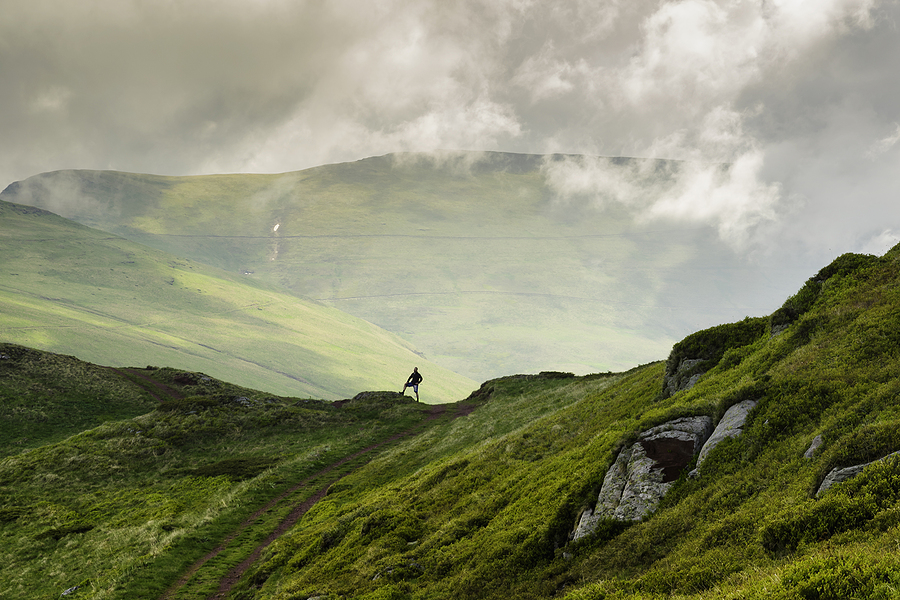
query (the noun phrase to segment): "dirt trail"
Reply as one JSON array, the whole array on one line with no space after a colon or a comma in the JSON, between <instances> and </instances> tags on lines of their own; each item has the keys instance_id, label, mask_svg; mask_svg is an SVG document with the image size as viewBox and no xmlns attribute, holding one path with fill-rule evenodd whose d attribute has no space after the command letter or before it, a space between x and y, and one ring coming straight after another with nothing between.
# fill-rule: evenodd
<instances>
[{"instance_id":1,"label":"dirt trail","mask_svg":"<svg viewBox=\"0 0 900 600\"><path fill-rule=\"evenodd\" d=\"M121 368L109 367L109 369L118 374L125 379L138 385L153 396L156 399L161 402L172 399L180 399L184 398L184 394L177 390L150 377L140 369L134 368ZM134 378L140 379L135 383Z\"/></svg>"},{"instance_id":2,"label":"dirt trail","mask_svg":"<svg viewBox=\"0 0 900 600\"><path fill-rule=\"evenodd\" d=\"M347 463L397 440L415 435L421 430L421 424L408 430L401 432L347 456L326 467L295 485L257 510L224 539L222 543L191 566L185 574L162 595L160 600L169 600L209 561L224 551L232 541L264 514L278 505L310 483ZM290 512L244 561L232 568L221 581L218 590L208 600L223 600L246 572L259 558L267 547L297 523L304 514L326 495L329 488L352 471L330 481L304 500L293 507ZM447 414L447 405L433 405L426 418L426 422L435 420ZM451 417L455 419L469 414L477 407L473 405L460 405Z\"/></svg>"}]
</instances>

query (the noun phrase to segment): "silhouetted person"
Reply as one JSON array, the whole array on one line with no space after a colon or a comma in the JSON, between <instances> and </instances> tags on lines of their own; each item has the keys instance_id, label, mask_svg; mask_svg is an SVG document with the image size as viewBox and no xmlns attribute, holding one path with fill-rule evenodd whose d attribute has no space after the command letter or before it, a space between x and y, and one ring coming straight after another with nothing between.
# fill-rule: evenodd
<instances>
[{"instance_id":1,"label":"silhouetted person","mask_svg":"<svg viewBox=\"0 0 900 600\"><path fill-rule=\"evenodd\" d=\"M405 394L406 387L412 387L416 395L416 400L419 401L418 386L422 381L423 379L416 366L405 384L401 394Z\"/></svg>"}]
</instances>

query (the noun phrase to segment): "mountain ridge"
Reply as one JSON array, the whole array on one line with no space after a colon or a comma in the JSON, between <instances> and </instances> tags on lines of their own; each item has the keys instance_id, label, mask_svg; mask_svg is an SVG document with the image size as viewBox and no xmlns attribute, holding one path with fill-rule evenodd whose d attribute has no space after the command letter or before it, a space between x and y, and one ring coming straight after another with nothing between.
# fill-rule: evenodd
<instances>
[{"instance_id":1,"label":"mountain ridge","mask_svg":"<svg viewBox=\"0 0 900 600\"><path fill-rule=\"evenodd\" d=\"M0 258L7 273L0 287L0 334L5 340L64 353L102 364L172 364L222 377L228 375L239 383L267 387L274 392L336 399L361 387L398 386L415 364L428 369L429 401L448 401L474 387L474 382L429 363L406 342L366 322L260 282L176 257L64 219L50 212L0 201Z\"/></svg>"},{"instance_id":2,"label":"mountain ridge","mask_svg":"<svg viewBox=\"0 0 900 600\"><path fill-rule=\"evenodd\" d=\"M182 256L289 289L369 321L402 337L440 365L479 381L515 372L535 372L548 369L586 373L625 369L665 353L674 342L696 328L769 311L803 279L795 273L748 263L708 228L662 223L642 223L629 208L581 193L565 195L550 184L547 167L579 157L472 153L388 155L274 175L221 175L178 177L87 171L63 171L36 176L7 188L0 198L48 208L83 223ZM681 162L608 158L603 164L648 193L676 174Z\"/></svg>"}]
</instances>

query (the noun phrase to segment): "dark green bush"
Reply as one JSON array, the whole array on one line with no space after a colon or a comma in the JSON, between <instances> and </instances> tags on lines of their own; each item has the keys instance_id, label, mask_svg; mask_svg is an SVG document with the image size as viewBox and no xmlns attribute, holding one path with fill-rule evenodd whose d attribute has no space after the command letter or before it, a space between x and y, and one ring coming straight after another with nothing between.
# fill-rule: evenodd
<instances>
[{"instance_id":1,"label":"dark green bush","mask_svg":"<svg viewBox=\"0 0 900 600\"><path fill-rule=\"evenodd\" d=\"M900 581L897 560L885 559L873 563L868 560L853 556L825 556L805 561L788 569L781 579L780 585L790 598L798 597L807 600L865 600L896 597L896 587Z\"/></svg>"},{"instance_id":2,"label":"dark green bush","mask_svg":"<svg viewBox=\"0 0 900 600\"><path fill-rule=\"evenodd\" d=\"M767 322L765 318L753 318L747 317L741 321L714 327L694 333L674 345L666 362L665 378L674 377L683 360L701 360L689 373L680 373L682 378L697 372L705 372L718 364L727 351L749 345L761 337L767 330ZM667 396L668 392L664 387L663 395Z\"/></svg>"},{"instance_id":3,"label":"dark green bush","mask_svg":"<svg viewBox=\"0 0 900 600\"><path fill-rule=\"evenodd\" d=\"M808 502L776 518L761 529L761 540L763 547L772 554L794 551L800 544L821 541L848 530L864 528L881 513L893 509L900 499L900 460L893 459L873 464L858 476L833 488L821 500Z\"/></svg>"},{"instance_id":4,"label":"dark green bush","mask_svg":"<svg viewBox=\"0 0 900 600\"><path fill-rule=\"evenodd\" d=\"M816 488L822 482L827 474L834 468L846 467L871 462L892 453L900 448L900 441L897 437L897 432L900 427L900 421L892 420L858 427L854 423L854 428L837 439L833 433L829 432L825 437L829 449L824 455L817 475Z\"/></svg>"},{"instance_id":5,"label":"dark green bush","mask_svg":"<svg viewBox=\"0 0 900 600\"><path fill-rule=\"evenodd\" d=\"M794 295L788 298L783 305L772 314L769 319L769 330L775 332L793 323L810 310L819 297L825 283L831 280L857 274L868 267L878 264L882 260L875 256L848 253L838 257L830 264L819 271L817 275L807 280L802 288Z\"/></svg>"},{"instance_id":6,"label":"dark green bush","mask_svg":"<svg viewBox=\"0 0 900 600\"><path fill-rule=\"evenodd\" d=\"M173 399L160 404L157 409L159 412L175 412L190 413L212 408L223 407L233 403L233 399L229 397L217 396L191 396L181 399Z\"/></svg>"},{"instance_id":7,"label":"dark green bush","mask_svg":"<svg viewBox=\"0 0 900 600\"><path fill-rule=\"evenodd\" d=\"M852 498L842 495L830 495L817 502L813 502L799 509L792 509L791 513L778 518L763 528L761 534L761 543L768 552L774 555L778 555L796 550L801 543L809 543L823 541L838 533L862 526L875 517L878 511L878 503L872 496Z\"/></svg>"}]
</instances>

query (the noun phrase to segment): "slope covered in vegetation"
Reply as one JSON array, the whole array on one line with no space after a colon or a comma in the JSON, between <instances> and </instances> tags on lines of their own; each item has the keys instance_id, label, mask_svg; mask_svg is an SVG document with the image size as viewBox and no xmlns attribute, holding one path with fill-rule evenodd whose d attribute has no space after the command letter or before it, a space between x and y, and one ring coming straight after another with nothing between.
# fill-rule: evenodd
<instances>
[{"instance_id":1,"label":"slope covered in vegetation","mask_svg":"<svg viewBox=\"0 0 900 600\"><path fill-rule=\"evenodd\" d=\"M662 388L663 362L636 369L607 387L582 388L576 401L513 432L479 438L472 446L438 456L421 465L409 464L416 447L401 448L347 479L294 530L275 545L246 582L242 598L352 597L357 598L541 598L563 595L575 599L687 597L692 598L896 598L900 593L900 560L895 551L900 538L900 461L882 461L816 499L814 490L832 468L869 462L900 450L900 355L900 247L881 257L845 255L820 272L752 337L745 322L698 333L692 342L703 339L715 364L691 389L666 397ZM745 399L758 400L741 437L723 441L706 459L698 479L681 478L654 513L637 523L606 522L595 535L574 545L566 542L581 510L593 503L604 474L619 448L641 431L677 416L707 414L718 420L729 406ZM505 383L497 381L491 402L471 417L504 419L519 409L520 392L499 393ZM804 455L817 434L825 443L808 459ZM555 393L575 383L560 380L553 385Z\"/></svg>"},{"instance_id":2,"label":"slope covered in vegetation","mask_svg":"<svg viewBox=\"0 0 900 600\"><path fill-rule=\"evenodd\" d=\"M352 395L363 389L399 389L414 364L427 376L427 392L422 395L426 402L448 402L465 396L477 385L473 381L442 368L422 357L410 344L368 322L253 279L180 258L68 220L42 210L0 201L0 340L64 354L104 365L174 365L277 394L336 399Z\"/></svg>"},{"instance_id":3,"label":"slope covered in vegetation","mask_svg":"<svg viewBox=\"0 0 900 600\"><path fill-rule=\"evenodd\" d=\"M7 438L16 430L30 434L27 442L4 449L8 455L0 461L0 557L5 565L0 574L0 598L55 598L67 589L78 597L158 598L196 561L219 546L224 546L201 574L183 583L182 593L210 593L223 570L245 558L300 503L388 446L440 420L431 421L432 408L391 391L338 402L279 397L227 383L205 375L168 368L113 370L5 343L0 348L0 406L4 411L0 433ZM78 426L90 428L73 436L71 431ZM110 398L119 404L113 411Z\"/></svg>"},{"instance_id":4,"label":"slope covered in vegetation","mask_svg":"<svg viewBox=\"0 0 900 600\"><path fill-rule=\"evenodd\" d=\"M413 426L419 435L390 443L375 459L348 472L297 524L269 546L231 591L229 598L247 600L326 598L560 598L825 599L900 597L900 460L879 460L900 449L900 245L882 257L845 255L823 269L772 315L699 331L677 344L669 361L645 365L624 373L577 377L562 373L505 377L484 383L465 404L479 407L463 418L426 422L425 407L379 395L340 407L273 397L194 379L185 392L191 395L136 419L109 423L58 443L11 456L0 462L0 546L5 565L0 594L20 599L79 585L74 598L159 598L194 562L255 508L329 460ZM696 478L680 477L654 512L637 522L603 521L593 535L570 543L580 512L593 506L608 466L640 432L680 416L707 415L718 421L729 407L748 399L757 401L741 436L724 440L707 456ZM172 598L209 598L227 570L257 544L250 539L200 569ZM692 388L666 392L665 375L686 359L701 367ZM829 470L874 461L861 475L816 495ZM161 381L175 387L175 372L162 372Z\"/></svg>"}]
</instances>

